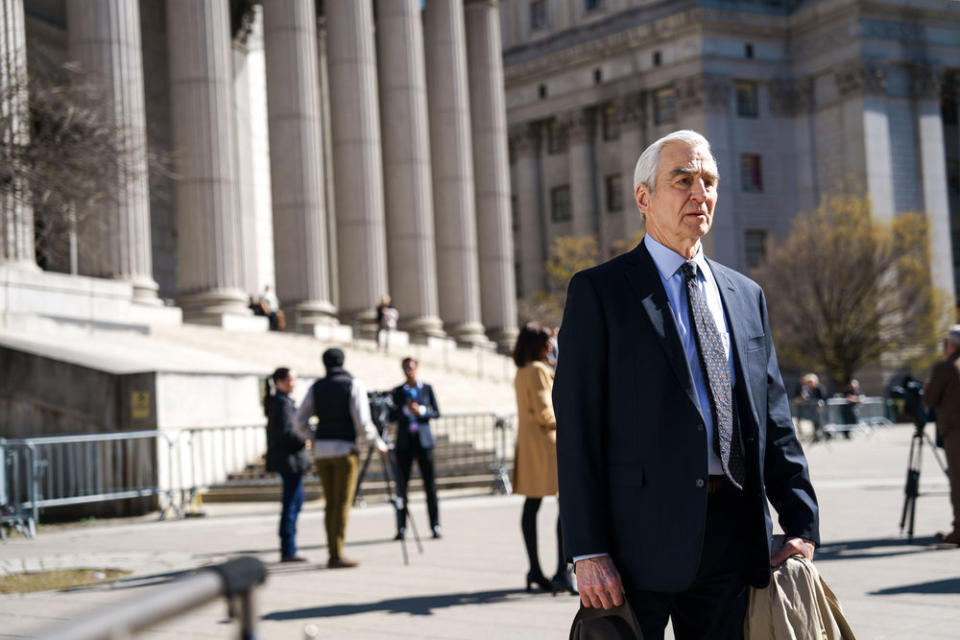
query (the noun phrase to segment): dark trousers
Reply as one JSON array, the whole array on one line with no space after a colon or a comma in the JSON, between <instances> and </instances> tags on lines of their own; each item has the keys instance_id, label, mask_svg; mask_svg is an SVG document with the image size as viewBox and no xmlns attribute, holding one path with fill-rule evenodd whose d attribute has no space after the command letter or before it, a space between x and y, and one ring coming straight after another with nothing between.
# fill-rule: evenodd
<instances>
[{"instance_id":1,"label":"dark trousers","mask_svg":"<svg viewBox=\"0 0 960 640\"><path fill-rule=\"evenodd\" d=\"M295 556L297 552L296 539L296 526L299 513L304 502L305 496L302 473L280 472L282 483L282 508L279 529L279 533L281 544L281 556L285 558Z\"/></svg>"},{"instance_id":2,"label":"dark trousers","mask_svg":"<svg viewBox=\"0 0 960 640\"><path fill-rule=\"evenodd\" d=\"M746 505L742 493L730 484L708 497L708 510L700 566L693 584L686 591L674 593L628 590L626 596L637 617L645 640L663 639L668 617L672 620L676 640L739 640L743 638L743 627L748 601L748 591L744 575L748 535L745 523L748 519Z\"/></svg>"},{"instance_id":3,"label":"dark trousers","mask_svg":"<svg viewBox=\"0 0 960 640\"><path fill-rule=\"evenodd\" d=\"M438 502L436 488L432 448L424 448L420 445L419 438L411 433L410 446L395 450L398 468L397 489L398 496L403 500L404 508L398 512L398 530L405 529L407 514L407 487L414 458L417 460L426 493L427 505L431 528L439 525Z\"/></svg>"}]
</instances>

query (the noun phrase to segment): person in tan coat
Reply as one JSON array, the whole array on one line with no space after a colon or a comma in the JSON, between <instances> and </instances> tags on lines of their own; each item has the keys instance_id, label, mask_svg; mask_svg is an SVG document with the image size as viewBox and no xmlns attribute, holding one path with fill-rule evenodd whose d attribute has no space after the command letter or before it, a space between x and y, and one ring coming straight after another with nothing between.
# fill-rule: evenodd
<instances>
[{"instance_id":1,"label":"person in tan coat","mask_svg":"<svg viewBox=\"0 0 960 640\"><path fill-rule=\"evenodd\" d=\"M556 450L556 423L551 396L553 384L553 370L547 363L547 357L551 350L552 331L538 323L528 323L520 331L513 353L513 358L518 368L515 380L515 390L517 399L518 423L513 484L515 493L526 496L521 519L521 527L530 565L526 578L526 587L528 592L534 584L546 591L566 591L576 594L562 549L562 541L559 518L557 522L558 554L557 572L551 580L547 579L541 570L538 553L536 519L543 497L558 494Z\"/></svg>"}]
</instances>

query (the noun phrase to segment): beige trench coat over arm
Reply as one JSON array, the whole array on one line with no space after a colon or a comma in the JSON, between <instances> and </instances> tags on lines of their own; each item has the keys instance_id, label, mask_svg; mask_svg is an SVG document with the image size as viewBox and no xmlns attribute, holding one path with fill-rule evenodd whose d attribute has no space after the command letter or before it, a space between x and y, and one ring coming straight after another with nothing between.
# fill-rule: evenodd
<instances>
[{"instance_id":1,"label":"beige trench coat over arm","mask_svg":"<svg viewBox=\"0 0 960 640\"><path fill-rule=\"evenodd\" d=\"M558 494L556 448L556 420L552 402L553 372L547 364L537 361L528 364L518 370L515 380L518 413L517 434L513 480L514 492L529 497L541 497Z\"/></svg>"}]
</instances>

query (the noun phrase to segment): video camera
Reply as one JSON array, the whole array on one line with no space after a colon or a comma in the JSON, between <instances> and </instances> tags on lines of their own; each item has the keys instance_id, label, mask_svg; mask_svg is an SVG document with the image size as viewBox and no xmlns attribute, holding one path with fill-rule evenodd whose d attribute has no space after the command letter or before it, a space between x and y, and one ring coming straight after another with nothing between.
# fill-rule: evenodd
<instances>
[{"instance_id":1,"label":"video camera","mask_svg":"<svg viewBox=\"0 0 960 640\"><path fill-rule=\"evenodd\" d=\"M930 417L923 405L922 399L923 391L923 383L906 375L901 385L894 385L889 388L889 395L896 399L902 399L904 404L904 413L912 417L917 430L923 430Z\"/></svg>"},{"instance_id":2,"label":"video camera","mask_svg":"<svg viewBox=\"0 0 960 640\"><path fill-rule=\"evenodd\" d=\"M391 391L368 391L367 396L372 420L381 436L382 436L388 423L389 412L394 408Z\"/></svg>"}]
</instances>

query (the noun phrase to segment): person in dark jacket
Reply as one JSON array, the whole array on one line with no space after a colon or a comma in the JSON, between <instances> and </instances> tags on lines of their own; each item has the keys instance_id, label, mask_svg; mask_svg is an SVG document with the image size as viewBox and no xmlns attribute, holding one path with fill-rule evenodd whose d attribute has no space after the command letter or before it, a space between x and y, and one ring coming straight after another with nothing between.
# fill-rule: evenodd
<instances>
[{"instance_id":1,"label":"person in dark jacket","mask_svg":"<svg viewBox=\"0 0 960 640\"><path fill-rule=\"evenodd\" d=\"M398 529L396 539L404 538L407 513L407 490L413 459L417 459L427 498L427 504L433 538L441 538L433 457L434 439L430 426L430 420L440 417L438 406L432 386L417 379L418 363L414 358L407 357L402 362L402 368L406 379L405 383L393 389L391 393L393 406L388 419L397 423L396 444L396 455L398 467L397 492L403 503L403 509L398 511Z\"/></svg>"},{"instance_id":2,"label":"person in dark jacket","mask_svg":"<svg viewBox=\"0 0 960 640\"><path fill-rule=\"evenodd\" d=\"M265 403L265 413L267 417L267 443L266 466L267 472L278 472L282 480L282 507L279 529L281 545L281 562L305 562L305 558L297 554L296 537L296 527L298 516L304 501L303 474L310 470L311 461L306 449L308 445L308 438L299 431L296 425L296 404L290 395L294 390L297 374L285 367L280 367L268 379L268 393Z\"/></svg>"}]
</instances>

